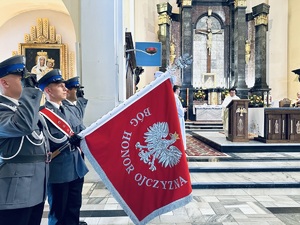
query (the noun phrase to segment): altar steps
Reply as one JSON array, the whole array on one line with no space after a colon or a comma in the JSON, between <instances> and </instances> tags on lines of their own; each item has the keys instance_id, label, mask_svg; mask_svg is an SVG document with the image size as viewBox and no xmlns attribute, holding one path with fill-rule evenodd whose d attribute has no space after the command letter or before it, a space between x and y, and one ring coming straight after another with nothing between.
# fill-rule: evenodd
<instances>
[{"instance_id":1,"label":"altar steps","mask_svg":"<svg viewBox=\"0 0 300 225\"><path fill-rule=\"evenodd\" d=\"M225 189L248 188L300 188L300 167L299 165L300 159L292 161L278 161L268 160L253 162L242 161L238 162L226 162L222 161L218 162L189 162L189 168L191 177L192 187L194 189Z\"/></svg>"},{"instance_id":2,"label":"altar steps","mask_svg":"<svg viewBox=\"0 0 300 225\"><path fill-rule=\"evenodd\" d=\"M218 121L211 121L207 122L203 121L204 122L190 121L186 121L185 124L186 131L221 131L223 130L223 126L222 122Z\"/></svg>"},{"instance_id":3,"label":"altar steps","mask_svg":"<svg viewBox=\"0 0 300 225\"><path fill-rule=\"evenodd\" d=\"M193 189L213 189L258 188L300 188L300 143L264 143L252 140L248 142L235 142L227 141L223 131L215 131L211 132L205 131L194 131L189 134L223 154L218 156L217 154L210 156L187 156Z\"/></svg>"},{"instance_id":4,"label":"altar steps","mask_svg":"<svg viewBox=\"0 0 300 225\"><path fill-rule=\"evenodd\" d=\"M241 153L241 152L245 153L260 152L260 153L265 152L300 152L300 143L264 143L259 141L253 140L249 140L249 142L235 142L227 141L223 131L219 131L215 130L211 132L198 130L194 130L189 132L193 137L221 152L228 153Z\"/></svg>"}]
</instances>

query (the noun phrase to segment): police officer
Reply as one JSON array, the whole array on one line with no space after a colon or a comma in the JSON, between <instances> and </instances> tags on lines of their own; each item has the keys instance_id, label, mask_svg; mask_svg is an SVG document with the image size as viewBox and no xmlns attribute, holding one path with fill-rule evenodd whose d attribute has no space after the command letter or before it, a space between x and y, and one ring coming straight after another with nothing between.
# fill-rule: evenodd
<instances>
[{"instance_id":1,"label":"police officer","mask_svg":"<svg viewBox=\"0 0 300 225\"><path fill-rule=\"evenodd\" d=\"M46 190L49 167L47 162L47 144L42 131L42 127L38 125L39 117L39 105L42 95L42 91L35 87L36 83L36 76L30 76L24 79L25 71L25 56L14 56L0 63L0 166L0 223L7 225L40 225L46 196ZM24 78L23 88L21 82Z\"/></svg>"},{"instance_id":2,"label":"police officer","mask_svg":"<svg viewBox=\"0 0 300 225\"><path fill-rule=\"evenodd\" d=\"M70 111L72 117L71 122L71 126L74 132L78 133L85 129L85 127L83 123L83 119L86 107L88 101L84 96L83 86L80 85L79 78L80 77L76 76L65 81L65 86L68 90L67 91L67 95L66 99L62 101L66 109ZM79 221L79 225L87 225L87 223L83 221ZM82 156L84 159L84 155L82 152Z\"/></svg>"},{"instance_id":3,"label":"police officer","mask_svg":"<svg viewBox=\"0 0 300 225\"><path fill-rule=\"evenodd\" d=\"M74 125L73 129L75 133L78 133L85 129L85 127L83 123L83 119L86 107L88 101L84 96L83 86L80 85L79 78L78 76L71 78L65 82L65 85L68 90L67 91L67 98L63 101L63 105L72 113L74 117L72 120L72 124L74 124Z\"/></svg>"},{"instance_id":4,"label":"police officer","mask_svg":"<svg viewBox=\"0 0 300 225\"><path fill-rule=\"evenodd\" d=\"M66 98L67 90L59 69L53 69L42 77L38 83L39 88L44 91L46 98L46 102L40 111L45 119L44 124L47 128L48 132L45 134L49 139L50 145L50 149L52 153L52 160L50 164L50 172L48 190L48 198L50 209L48 217L48 224L51 225L57 224L62 225L79 225L80 209L82 202L82 197L83 177L88 171L84 161L81 156L80 148L78 148L80 140L77 135L72 133L71 121L72 117L71 113L62 105L62 101Z\"/></svg>"}]
</instances>

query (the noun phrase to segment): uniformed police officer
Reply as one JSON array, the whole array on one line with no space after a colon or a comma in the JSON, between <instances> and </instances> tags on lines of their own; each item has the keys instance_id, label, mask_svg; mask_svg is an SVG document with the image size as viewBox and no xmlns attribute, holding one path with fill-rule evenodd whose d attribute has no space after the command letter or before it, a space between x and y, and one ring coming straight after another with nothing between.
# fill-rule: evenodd
<instances>
[{"instance_id":1,"label":"uniformed police officer","mask_svg":"<svg viewBox=\"0 0 300 225\"><path fill-rule=\"evenodd\" d=\"M0 166L0 223L4 225L40 225L46 196L47 179L49 170L47 162L47 143L43 134L42 127L38 125L39 117L39 105L42 95L42 91L35 87L37 79L33 76L23 78L26 73L24 56L14 56L0 63ZM24 80L22 89L21 81L22 77Z\"/></svg>"},{"instance_id":2,"label":"uniformed police officer","mask_svg":"<svg viewBox=\"0 0 300 225\"><path fill-rule=\"evenodd\" d=\"M53 70L44 75L38 82L38 86L43 90L47 100L41 110L41 112L45 119L44 123L48 131L46 135L49 139L50 145L50 149L56 157L52 157L52 160L50 164L50 172L48 190L48 198L50 209L48 217L48 225L79 225L80 209L82 202L82 197L83 177L88 171L79 149L79 143L75 135L70 131L71 127L72 114L62 105L62 101L66 98L67 90L59 69L53 69Z\"/></svg>"},{"instance_id":3,"label":"uniformed police officer","mask_svg":"<svg viewBox=\"0 0 300 225\"><path fill-rule=\"evenodd\" d=\"M79 78L80 77L76 76L67 80L65 83L66 88L68 89L67 92L67 97L64 101L63 99L63 104L67 109L71 111L74 117L72 120L73 127L74 133L78 133L85 129L85 127L83 123L83 119L86 107L88 101L84 96L83 86L80 85Z\"/></svg>"}]
</instances>

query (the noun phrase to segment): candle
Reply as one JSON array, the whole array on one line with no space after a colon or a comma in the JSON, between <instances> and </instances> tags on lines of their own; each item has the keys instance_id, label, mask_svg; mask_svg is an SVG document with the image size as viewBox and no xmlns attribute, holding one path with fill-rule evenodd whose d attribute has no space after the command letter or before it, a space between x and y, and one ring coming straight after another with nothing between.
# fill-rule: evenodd
<instances>
[{"instance_id":1,"label":"candle","mask_svg":"<svg viewBox=\"0 0 300 225\"><path fill-rule=\"evenodd\" d=\"M187 100L187 108L189 105L189 88L187 88L187 92L186 96Z\"/></svg>"}]
</instances>

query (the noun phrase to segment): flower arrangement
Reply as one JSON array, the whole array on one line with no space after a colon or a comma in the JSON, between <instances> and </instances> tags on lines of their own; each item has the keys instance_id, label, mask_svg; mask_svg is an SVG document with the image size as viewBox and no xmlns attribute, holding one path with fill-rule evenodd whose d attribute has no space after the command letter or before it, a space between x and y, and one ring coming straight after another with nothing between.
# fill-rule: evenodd
<instances>
[{"instance_id":1,"label":"flower arrangement","mask_svg":"<svg viewBox=\"0 0 300 225\"><path fill-rule=\"evenodd\" d=\"M206 96L205 92L201 89L198 90L194 93L193 98L195 100L204 100Z\"/></svg>"},{"instance_id":2,"label":"flower arrangement","mask_svg":"<svg viewBox=\"0 0 300 225\"><path fill-rule=\"evenodd\" d=\"M264 101L262 96L257 95L253 94L255 95L251 95L249 98L250 101L249 104L250 107L263 107L264 105Z\"/></svg>"},{"instance_id":3,"label":"flower arrangement","mask_svg":"<svg viewBox=\"0 0 300 225\"><path fill-rule=\"evenodd\" d=\"M224 100L226 96L227 97L229 94L229 90L230 89L226 88L222 90L224 91L221 92L221 96L222 100Z\"/></svg>"}]
</instances>

